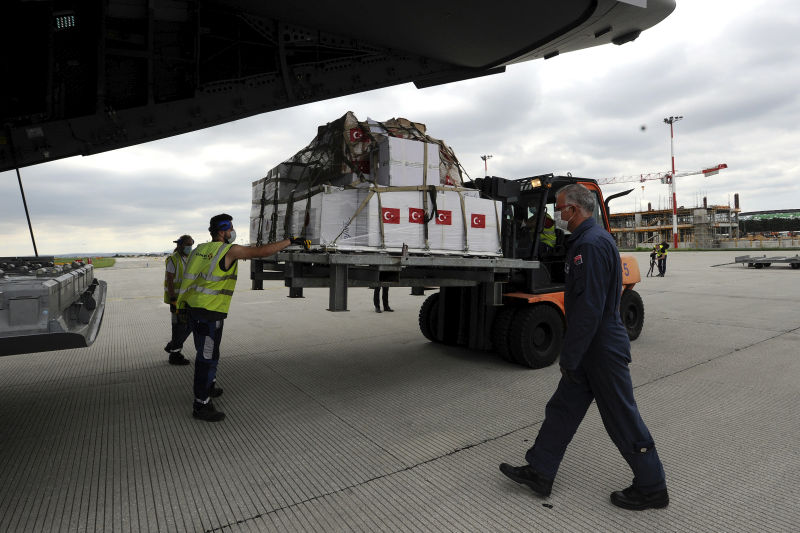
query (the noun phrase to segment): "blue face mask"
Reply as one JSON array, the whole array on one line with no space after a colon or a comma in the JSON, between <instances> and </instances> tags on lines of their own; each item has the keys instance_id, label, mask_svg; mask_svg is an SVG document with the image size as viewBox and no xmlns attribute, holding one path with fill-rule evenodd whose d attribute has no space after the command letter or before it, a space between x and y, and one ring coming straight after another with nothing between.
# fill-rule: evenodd
<instances>
[{"instance_id":1,"label":"blue face mask","mask_svg":"<svg viewBox=\"0 0 800 533\"><path fill-rule=\"evenodd\" d=\"M184 246L183 249L183 254L189 256L192 250L192 246Z\"/></svg>"}]
</instances>

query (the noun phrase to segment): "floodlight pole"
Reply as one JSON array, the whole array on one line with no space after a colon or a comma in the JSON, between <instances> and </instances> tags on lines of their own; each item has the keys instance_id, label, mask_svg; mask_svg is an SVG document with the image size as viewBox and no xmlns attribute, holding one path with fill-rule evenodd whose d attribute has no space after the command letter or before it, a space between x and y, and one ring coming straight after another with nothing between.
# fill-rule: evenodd
<instances>
[{"instance_id":1,"label":"floodlight pole","mask_svg":"<svg viewBox=\"0 0 800 533\"><path fill-rule=\"evenodd\" d=\"M488 176L488 162L487 164L488 159L492 158L494 156L490 155L482 155L481 158L484 162L485 164L485 175Z\"/></svg>"},{"instance_id":2,"label":"floodlight pole","mask_svg":"<svg viewBox=\"0 0 800 533\"><path fill-rule=\"evenodd\" d=\"M678 249L677 207L676 197L675 174L674 141L673 123L683 119L683 116L672 116L663 119L665 123L669 124L670 128L671 165L672 170L670 178L670 192L672 197L673 213L673 241L674 249Z\"/></svg>"}]
</instances>

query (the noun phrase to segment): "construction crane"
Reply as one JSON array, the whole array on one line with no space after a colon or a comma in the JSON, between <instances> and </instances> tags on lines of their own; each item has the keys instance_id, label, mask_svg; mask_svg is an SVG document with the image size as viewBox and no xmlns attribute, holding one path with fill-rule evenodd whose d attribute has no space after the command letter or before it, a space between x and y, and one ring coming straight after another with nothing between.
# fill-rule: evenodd
<instances>
[{"instance_id":1,"label":"construction crane","mask_svg":"<svg viewBox=\"0 0 800 533\"><path fill-rule=\"evenodd\" d=\"M674 184L674 178L679 177L702 174L706 177L718 174L720 170L727 168L727 164L723 163L697 171L674 172L674 159L673 157L673 171L656 173L641 174L637 176L624 176L608 178L601 178L596 180L599 185L630 182L643 182L651 180L659 180L664 184L669 184L672 192L673 230L673 240L675 249L678 249L677 207Z\"/></svg>"},{"instance_id":2,"label":"construction crane","mask_svg":"<svg viewBox=\"0 0 800 533\"><path fill-rule=\"evenodd\" d=\"M599 178L596 180L599 185L605 185L617 183L636 182L643 182L651 180L660 180L661 183L667 184L671 183L673 177L681 177L702 174L706 177L718 174L720 170L727 168L727 164L723 163L715 166L695 171L673 172L658 172L635 175L606 178Z\"/></svg>"}]
</instances>

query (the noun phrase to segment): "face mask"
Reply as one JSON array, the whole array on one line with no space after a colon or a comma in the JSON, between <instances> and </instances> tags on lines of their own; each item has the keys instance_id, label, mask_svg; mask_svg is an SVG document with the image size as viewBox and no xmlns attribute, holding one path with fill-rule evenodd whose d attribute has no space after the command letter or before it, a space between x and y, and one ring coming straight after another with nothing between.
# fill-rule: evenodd
<instances>
[{"instance_id":1,"label":"face mask","mask_svg":"<svg viewBox=\"0 0 800 533\"><path fill-rule=\"evenodd\" d=\"M557 228L563 231L568 231L569 220L563 220L561 217L561 211L556 211L554 215L554 221Z\"/></svg>"},{"instance_id":2,"label":"face mask","mask_svg":"<svg viewBox=\"0 0 800 533\"><path fill-rule=\"evenodd\" d=\"M183 254L189 256L192 250L192 246L184 246L183 249Z\"/></svg>"},{"instance_id":3,"label":"face mask","mask_svg":"<svg viewBox=\"0 0 800 533\"><path fill-rule=\"evenodd\" d=\"M227 244L233 243L236 239L236 231L231 229L230 236L226 241Z\"/></svg>"}]
</instances>

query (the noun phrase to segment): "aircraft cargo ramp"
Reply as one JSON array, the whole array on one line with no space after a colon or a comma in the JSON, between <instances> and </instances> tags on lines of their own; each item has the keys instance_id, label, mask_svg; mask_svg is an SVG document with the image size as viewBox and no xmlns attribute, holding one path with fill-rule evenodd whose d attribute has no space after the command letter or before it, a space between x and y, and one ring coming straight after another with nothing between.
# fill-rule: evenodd
<instances>
[{"instance_id":1,"label":"aircraft cargo ramp","mask_svg":"<svg viewBox=\"0 0 800 533\"><path fill-rule=\"evenodd\" d=\"M192 367L169 367L163 348L168 336L168 311L161 301L162 261L126 262L102 272L109 288L103 330L91 348L0 357L0 473L0 531L225 531L507 531L790 532L800 523L798 380L800 373L800 324L796 304L800 291L792 269L755 272L735 265L710 269L710 265L734 260L735 252L670 254L666 278L648 278L639 285L648 316L642 334L633 345L632 373L639 407L656 440L667 474L671 503L666 510L632 512L612 507L608 493L628 486L631 475L604 430L596 409L592 406L565 457L551 497L543 500L499 474L499 462L519 463L542 422L545 404L560 377L557 366L529 371L490 354L428 343L416 327L421 299L400 288L389 293L394 314L374 314L370 289L352 289L348 313L325 312L326 289L308 289L304 299L290 299L278 282L265 282L265 291L248 291L249 279L241 275L224 336L218 378L226 393L214 403L229 416L216 425L191 418Z\"/></svg>"}]
</instances>

